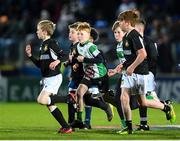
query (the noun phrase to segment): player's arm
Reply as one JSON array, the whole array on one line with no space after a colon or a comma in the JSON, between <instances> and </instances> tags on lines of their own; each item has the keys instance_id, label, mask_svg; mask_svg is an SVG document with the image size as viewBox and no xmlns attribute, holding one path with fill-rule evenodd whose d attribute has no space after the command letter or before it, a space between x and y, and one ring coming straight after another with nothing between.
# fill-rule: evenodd
<instances>
[{"instance_id":1,"label":"player's arm","mask_svg":"<svg viewBox=\"0 0 180 141\"><path fill-rule=\"evenodd\" d=\"M135 69L140 63L142 63L147 56L146 50L143 48L141 50L140 48L137 52L137 56L135 60L130 66L131 66Z\"/></svg>"},{"instance_id":2,"label":"player's arm","mask_svg":"<svg viewBox=\"0 0 180 141\"><path fill-rule=\"evenodd\" d=\"M93 56L93 58L87 58L83 56L78 56L77 59L79 62L90 63L103 63L103 58L99 50L98 50L96 45L92 45L89 49L89 51Z\"/></svg>"},{"instance_id":3,"label":"player's arm","mask_svg":"<svg viewBox=\"0 0 180 141\"><path fill-rule=\"evenodd\" d=\"M32 62L39 68L40 68L40 60L37 60L32 54L32 52L31 45L26 45L26 49L25 50L27 55Z\"/></svg>"},{"instance_id":4,"label":"player's arm","mask_svg":"<svg viewBox=\"0 0 180 141\"><path fill-rule=\"evenodd\" d=\"M58 59L54 61L49 64L49 68L52 70L55 70L56 66L60 63L60 59L59 61Z\"/></svg>"},{"instance_id":5,"label":"player's arm","mask_svg":"<svg viewBox=\"0 0 180 141\"><path fill-rule=\"evenodd\" d=\"M82 62L87 63L103 63L103 59L101 55L102 54L98 54L96 57L92 58L84 58L84 61Z\"/></svg>"},{"instance_id":6,"label":"player's arm","mask_svg":"<svg viewBox=\"0 0 180 141\"><path fill-rule=\"evenodd\" d=\"M51 70L55 70L56 66L61 63L60 59L62 58L63 54L63 52L60 47L59 47L57 42L56 41L52 41L50 44L50 51L52 58L56 61L54 61L50 63L49 67Z\"/></svg>"},{"instance_id":7,"label":"player's arm","mask_svg":"<svg viewBox=\"0 0 180 141\"><path fill-rule=\"evenodd\" d=\"M91 64L96 63L103 63L103 59L101 55L101 54L97 55L96 57L92 58L86 58L83 56L78 56L77 59L79 62L89 63L93 63Z\"/></svg>"},{"instance_id":8,"label":"player's arm","mask_svg":"<svg viewBox=\"0 0 180 141\"><path fill-rule=\"evenodd\" d=\"M63 57L64 53L63 55L63 50L61 49L56 41L52 41L50 44L50 51L53 59L56 60L57 59L59 60Z\"/></svg>"},{"instance_id":9,"label":"player's arm","mask_svg":"<svg viewBox=\"0 0 180 141\"><path fill-rule=\"evenodd\" d=\"M76 58L76 54L75 56L73 52L75 51L71 50L69 54L69 56L68 60L64 62L64 66L67 67L70 65L72 65L78 62Z\"/></svg>"},{"instance_id":10,"label":"player's arm","mask_svg":"<svg viewBox=\"0 0 180 141\"><path fill-rule=\"evenodd\" d=\"M156 62L158 57L157 44L150 39L148 39L149 41L147 43L146 50L148 55L147 56L149 61L154 62Z\"/></svg>"},{"instance_id":11,"label":"player's arm","mask_svg":"<svg viewBox=\"0 0 180 141\"><path fill-rule=\"evenodd\" d=\"M68 61L67 59L63 64L66 68L67 67L72 64L73 60L73 56L70 52L69 55Z\"/></svg>"},{"instance_id":12,"label":"player's arm","mask_svg":"<svg viewBox=\"0 0 180 141\"><path fill-rule=\"evenodd\" d=\"M133 34L131 38L133 45L134 49L136 52L137 56L135 60L127 69L127 74L130 75L134 72L135 68L141 63L142 63L147 56L147 54L144 46L143 39L138 32L135 32L134 35Z\"/></svg>"},{"instance_id":13,"label":"player's arm","mask_svg":"<svg viewBox=\"0 0 180 141\"><path fill-rule=\"evenodd\" d=\"M35 58L33 57L35 56L30 56L32 57L29 57L32 62L39 68L40 68L40 60L38 60Z\"/></svg>"}]
</instances>

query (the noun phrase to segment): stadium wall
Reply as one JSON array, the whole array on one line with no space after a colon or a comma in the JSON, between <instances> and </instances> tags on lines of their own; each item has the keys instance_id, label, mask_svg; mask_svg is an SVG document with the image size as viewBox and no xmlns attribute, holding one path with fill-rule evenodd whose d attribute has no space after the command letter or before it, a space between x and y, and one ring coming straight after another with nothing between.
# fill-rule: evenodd
<instances>
[{"instance_id":1,"label":"stadium wall","mask_svg":"<svg viewBox=\"0 0 180 141\"><path fill-rule=\"evenodd\" d=\"M39 81L41 80L37 78L16 78L12 77L14 78L0 78L0 102L19 102L36 101L37 95L39 94L40 90ZM168 77L166 76L162 76L157 78L157 91L158 95L161 100L170 99L179 103L180 103L180 76L176 77L171 77L173 76ZM66 80L64 80L58 93L60 95L66 95L68 90L67 87L68 81ZM110 80L111 88L114 89L117 79L115 78L111 78Z\"/></svg>"}]
</instances>

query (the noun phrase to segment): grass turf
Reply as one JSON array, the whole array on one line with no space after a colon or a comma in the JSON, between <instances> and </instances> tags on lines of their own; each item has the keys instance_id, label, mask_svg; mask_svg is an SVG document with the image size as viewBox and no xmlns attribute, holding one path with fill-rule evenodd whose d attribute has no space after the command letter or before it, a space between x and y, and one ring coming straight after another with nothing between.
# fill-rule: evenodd
<instances>
[{"instance_id":1,"label":"grass turf","mask_svg":"<svg viewBox=\"0 0 180 141\"><path fill-rule=\"evenodd\" d=\"M151 125L164 125L165 127L160 130L156 130L154 129L150 131L143 132L137 131L131 135L120 135L115 133L120 127L120 122L116 111L114 108L115 114L114 119L109 123L106 118L106 114L101 110L93 107L92 116L92 120L91 122L93 130L78 130L71 134L57 134L57 130L60 128L57 123L51 115L46 107L35 103L0 103L0 139L7 140L122 140L143 140L150 139L148 140L157 139L155 140L161 139L165 140L176 139L180 139L180 128L166 128L166 125L170 125L170 122L165 119L165 114L159 110L148 109L148 123ZM180 125L180 113L177 112L180 111L180 104L174 104L177 118L175 125ZM139 124L139 117L138 110L133 110L133 124ZM66 118L67 119L67 104L59 104L58 106L61 110ZM98 126L103 128L94 128Z\"/></svg>"}]
</instances>

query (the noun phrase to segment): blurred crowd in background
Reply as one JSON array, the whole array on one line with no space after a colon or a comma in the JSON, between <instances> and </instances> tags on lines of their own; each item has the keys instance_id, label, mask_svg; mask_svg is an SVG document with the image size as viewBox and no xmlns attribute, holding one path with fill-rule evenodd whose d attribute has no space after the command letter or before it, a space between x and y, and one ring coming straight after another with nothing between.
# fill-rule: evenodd
<instances>
[{"instance_id":1,"label":"blurred crowd in background","mask_svg":"<svg viewBox=\"0 0 180 141\"><path fill-rule=\"evenodd\" d=\"M26 44L30 43L33 47L34 54L37 55L41 41L37 39L36 32L36 24L43 19L48 19L53 21L57 27L54 36L55 37L66 54L68 54L70 43L68 39L68 25L77 21L86 21L88 22L99 31L100 37L97 43L96 43L100 49L104 51L109 67L113 67L117 62L115 54L115 40L111 28L119 13L125 10L132 9L139 9L147 23L145 34L150 36L158 45L159 56L158 61L158 73L163 74L163 73L174 74L180 73L180 10L178 7L178 1L174 0L98 0L0 0L0 67L1 75L6 76L15 76L20 75L24 76L29 75L38 76L39 73L33 64L27 58L24 51Z\"/></svg>"}]
</instances>

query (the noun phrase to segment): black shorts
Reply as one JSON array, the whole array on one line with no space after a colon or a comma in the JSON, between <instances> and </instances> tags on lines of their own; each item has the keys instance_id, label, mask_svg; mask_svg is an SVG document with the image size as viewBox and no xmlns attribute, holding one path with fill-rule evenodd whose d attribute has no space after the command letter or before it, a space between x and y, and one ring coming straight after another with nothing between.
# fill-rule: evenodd
<instances>
[{"instance_id":1,"label":"black shorts","mask_svg":"<svg viewBox=\"0 0 180 141\"><path fill-rule=\"evenodd\" d=\"M85 77L83 77L83 78L80 83L80 84L84 84L85 85L89 88L92 86L97 86L98 87L100 91L105 92L107 92L109 89L109 79L107 75L104 76L100 78L94 79L93 79Z\"/></svg>"}]
</instances>

